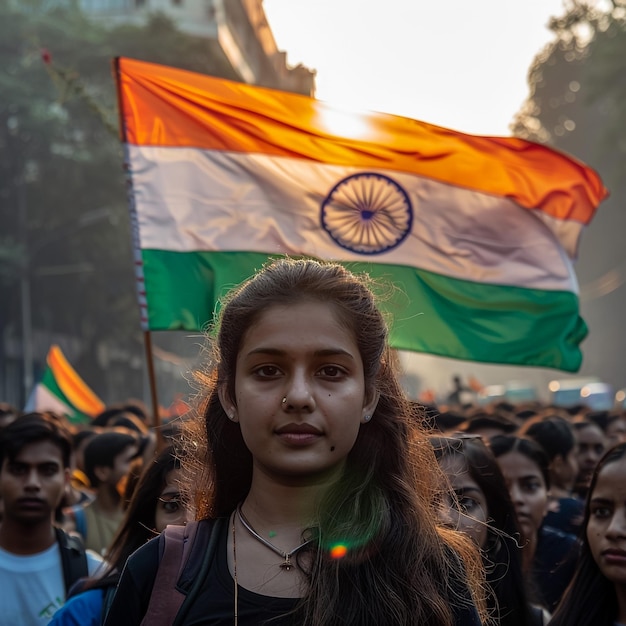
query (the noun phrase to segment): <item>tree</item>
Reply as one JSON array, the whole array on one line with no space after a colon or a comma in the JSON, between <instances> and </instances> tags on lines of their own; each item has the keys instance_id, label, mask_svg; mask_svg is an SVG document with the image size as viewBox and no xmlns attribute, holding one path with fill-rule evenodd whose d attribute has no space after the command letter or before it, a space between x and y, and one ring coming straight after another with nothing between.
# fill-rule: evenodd
<instances>
[{"instance_id":1,"label":"tree","mask_svg":"<svg viewBox=\"0 0 626 626\"><path fill-rule=\"evenodd\" d=\"M105 400L112 401L141 393L143 346L136 300L121 144L115 130L117 124L116 97L111 65L114 56L127 56L235 79L233 69L219 56L212 54L207 41L181 34L166 17L154 15L144 27L127 25L108 29L84 16L75 3L53 3L42 0L0 3L0 176L0 261L1 324L3 335L0 381L19 367L23 309L20 290L25 276L30 287L36 361L41 368L51 339L59 339L76 369ZM20 402L14 390L6 390L8 400Z\"/></svg>"},{"instance_id":2,"label":"tree","mask_svg":"<svg viewBox=\"0 0 626 626\"><path fill-rule=\"evenodd\" d=\"M512 129L516 135L553 146L571 154L594 167L601 175L612 196L603 204L582 239L577 271L581 286L581 308L590 328L590 334L583 347L585 355L582 372L598 375L617 386L625 385L621 375L626 365L626 334L623 327L623 309L626 304L626 261L624 254L626 183L624 164L626 157L626 108L622 105L626 97L626 0L613 0L608 6L577 0L570 2L563 16L553 19L550 26L556 37L537 57L529 72L530 96L513 122Z\"/></svg>"}]
</instances>

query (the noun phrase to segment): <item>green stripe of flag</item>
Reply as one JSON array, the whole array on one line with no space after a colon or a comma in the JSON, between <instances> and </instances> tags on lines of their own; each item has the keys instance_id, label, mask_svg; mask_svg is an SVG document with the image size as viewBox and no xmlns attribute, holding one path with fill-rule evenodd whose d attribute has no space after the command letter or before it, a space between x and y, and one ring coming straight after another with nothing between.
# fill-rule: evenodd
<instances>
[{"instance_id":1,"label":"green stripe of flag","mask_svg":"<svg viewBox=\"0 0 626 626\"><path fill-rule=\"evenodd\" d=\"M70 422L78 424L90 423L91 417L83 413L76 408L72 402L61 389L54 375L52 368L48 366L44 373L40 384L44 387L56 398L64 404L65 404L70 412L66 414L67 417Z\"/></svg>"},{"instance_id":2,"label":"green stripe of flag","mask_svg":"<svg viewBox=\"0 0 626 626\"><path fill-rule=\"evenodd\" d=\"M486 284L450 278L411 267L370 263L348 263L347 267L356 272L366 272L384 287L385 295L378 303L391 319L391 345L396 349L424 352L446 357L471 361L546 367L575 372L583 359L578 345L587 334L586 324L578 314L578 297L568 291L548 291ZM210 322L217 303L230 289L250 276L268 261L268 254L240 252L178 252L143 249L144 274L148 296L149 330L200 330Z\"/></svg>"}]
</instances>

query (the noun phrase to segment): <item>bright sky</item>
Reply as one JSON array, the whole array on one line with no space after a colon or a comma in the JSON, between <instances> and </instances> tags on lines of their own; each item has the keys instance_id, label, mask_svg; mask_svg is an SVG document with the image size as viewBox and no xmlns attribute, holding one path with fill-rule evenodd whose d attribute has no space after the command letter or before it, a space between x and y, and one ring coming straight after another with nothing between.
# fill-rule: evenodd
<instances>
[{"instance_id":1,"label":"bright sky","mask_svg":"<svg viewBox=\"0 0 626 626\"><path fill-rule=\"evenodd\" d=\"M509 124L528 95L527 74L535 56L553 37L547 26L550 16L564 14L563 0L348 0L264 0L265 12L279 49L286 51L289 65L302 64L317 71L317 98L350 109L367 109L402 115L468 133L488 135L510 135ZM546 393L549 379L568 377L561 372L531 368L515 368L498 365L480 365L414 353L404 353L406 371L418 373L422 384L442 394L450 389L451 374L457 373L465 380L472 374L485 384L519 379L534 384L541 393Z\"/></svg>"},{"instance_id":2,"label":"bright sky","mask_svg":"<svg viewBox=\"0 0 626 626\"><path fill-rule=\"evenodd\" d=\"M473 134L510 135L509 124L528 94L527 72L535 56L553 36L546 26L550 16L563 14L563 0L345 0L264 0L265 12L279 49L286 51L289 65L302 64L317 71L317 98L351 109L367 109L401 115Z\"/></svg>"}]
</instances>

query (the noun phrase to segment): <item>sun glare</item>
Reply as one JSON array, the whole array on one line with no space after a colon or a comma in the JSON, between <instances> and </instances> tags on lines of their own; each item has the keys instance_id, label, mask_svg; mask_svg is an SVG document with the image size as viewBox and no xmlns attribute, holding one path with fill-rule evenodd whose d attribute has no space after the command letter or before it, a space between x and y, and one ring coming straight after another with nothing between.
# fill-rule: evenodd
<instances>
[{"instance_id":1,"label":"sun glare","mask_svg":"<svg viewBox=\"0 0 626 626\"><path fill-rule=\"evenodd\" d=\"M337 136L360 140L372 140L374 133L373 127L369 120L370 114L364 112L360 112L344 110L321 103L316 107L317 111L316 125L322 130L332 135Z\"/></svg>"}]
</instances>

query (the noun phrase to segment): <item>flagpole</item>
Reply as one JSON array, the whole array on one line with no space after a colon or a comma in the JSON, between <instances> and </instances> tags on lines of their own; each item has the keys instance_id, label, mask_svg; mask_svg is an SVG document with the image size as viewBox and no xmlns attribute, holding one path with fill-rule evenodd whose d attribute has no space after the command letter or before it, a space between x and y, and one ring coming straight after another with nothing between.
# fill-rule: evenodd
<instances>
[{"instance_id":1,"label":"flagpole","mask_svg":"<svg viewBox=\"0 0 626 626\"><path fill-rule=\"evenodd\" d=\"M163 436L161 426L155 373L153 355L151 336L150 331L144 331L144 342L146 353L147 370L149 383L152 409L152 425L155 431L157 439L157 450L162 450L164 446Z\"/></svg>"}]
</instances>

